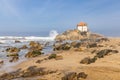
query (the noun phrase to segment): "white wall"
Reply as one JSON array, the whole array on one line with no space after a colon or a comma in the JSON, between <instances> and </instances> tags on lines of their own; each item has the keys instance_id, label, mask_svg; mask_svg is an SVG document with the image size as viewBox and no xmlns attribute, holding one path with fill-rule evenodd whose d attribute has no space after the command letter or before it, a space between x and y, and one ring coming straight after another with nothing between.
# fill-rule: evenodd
<instances>
[{"instance_id":1,"label":"white wall","mask_svg":"<svg viewBox=\"0 0 120 80\"><path fill-rule=\"evenodd\" d=\"M79 26L77 27L79 31L80 30L82 32L87 32L88 30L87 26Z\"/></svg>"}]
</instances>

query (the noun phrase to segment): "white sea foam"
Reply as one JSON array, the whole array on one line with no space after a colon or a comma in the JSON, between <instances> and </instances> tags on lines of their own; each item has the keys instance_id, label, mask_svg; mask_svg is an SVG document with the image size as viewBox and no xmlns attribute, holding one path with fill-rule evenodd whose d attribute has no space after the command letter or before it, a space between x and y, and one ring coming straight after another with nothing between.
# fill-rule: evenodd
<instances>
[{"instance_id":1,"label":"white sea foam","mask_svg":"<svg viewBox=\"0 0 120 80\"><path fill-rule=\"evenodd\" d=\"M22 41L20 42L33 41L53 41L58 34L56 30L51 30L48 37L43 37L29 36L25 37L17 36L1 36L0 39L0 43L13 43L17 40Z\"/></svg>"}]
</instances>

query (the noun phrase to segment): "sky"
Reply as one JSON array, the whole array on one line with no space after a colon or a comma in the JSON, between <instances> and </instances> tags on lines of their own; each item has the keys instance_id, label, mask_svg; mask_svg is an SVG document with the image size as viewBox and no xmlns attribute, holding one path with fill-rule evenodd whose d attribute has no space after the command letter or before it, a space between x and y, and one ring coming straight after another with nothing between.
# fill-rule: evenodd
<instances>
[{"instance_id":1,"label":"sky","mask_svg":"<svg viewBox=\"0 0 120 80\"><path fill-rule=\"evenodd\" d=\"M26 35L26 34L37 35L47 34L52 30L56 30L60 33L66 30L71 29L75 29L77 24L82 21L87 23L89 28L92 31L90 32L95 32L110 36L120 36L120 0L0 0L0 36L3 35L13 35L17 34Z\"/></svg>"}]
</instances>

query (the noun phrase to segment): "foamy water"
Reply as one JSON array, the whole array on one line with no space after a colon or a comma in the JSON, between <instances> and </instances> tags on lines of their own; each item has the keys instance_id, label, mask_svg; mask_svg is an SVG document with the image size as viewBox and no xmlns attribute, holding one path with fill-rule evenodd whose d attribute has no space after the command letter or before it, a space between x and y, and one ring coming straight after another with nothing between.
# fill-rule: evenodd
<instances>
[{"instance_id":1,"label":"foamy water","mask_svg":"<svg viewBox=\"0 0 120 80\"><path fill-rule=\"evenodd\" d=\"M19 60L16 62L11 63L7 60L9 60L6 56L7 52L5 50L9 47L18 47L19 48L23 46L24 45L28 45L30 41L36 41L42 44L46 44L44 43L49 42L49 45L44 48L43 51L45 53L50 53L48 52L52 51L52 47L51 47L53 43L56 36L57 35L58 35L57 31L54 30L50 31L50 33L48 37L43 37L29 36L24 37L18 36L1 36L0 39L0 59L4 60L4 66L3 64L0 68L0 70L5 70L10 71L13 69L11 67L16 65L26 60L28 60L24 57L25 55L28 51L29 50L22 50L18 53L19 55ZM18 43L14 43L17 41L20 41Z\"/></svg>"}]
</instances>

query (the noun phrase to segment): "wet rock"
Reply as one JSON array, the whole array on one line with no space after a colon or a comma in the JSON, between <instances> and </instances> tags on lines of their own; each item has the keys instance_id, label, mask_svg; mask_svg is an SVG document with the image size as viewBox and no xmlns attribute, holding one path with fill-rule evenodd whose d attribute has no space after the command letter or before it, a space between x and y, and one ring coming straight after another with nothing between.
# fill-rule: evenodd
<instances>
[{"instance_id":1,"label":"wet rock","mask_svg":"<svg viewBox=\"0 0 120 80\"><path fill-rule=\"evenodd\" d=\"M8 48L7 47L6 52L13 53L17 53L21 50L19 48L15 47L10 47L12 48Z\"/></svg>"},{"instance_id":2,"label":"wet rock","mask_svg":"<svg viewBox=\"0 0 120 80\"><path fill-rule=\"evenodd\" d=\"M88 57L86 57L80 61L80 63L84 64L88 64L93 63L98 59L96 57L92 58Z\"/></svg>"},{"instance_id":3,"label":"wet rock","mask_svg":"<svg viewBox=\"0 0 120 80\"><path fill-rule=\"evenodd\" d=\"M95 54L97 55L94 57L102 58L107 55L111 53L118 53L118 51L116 50L109 49L106 49L102 50Z\"/></svg>"},{"instance_id":4,"label":"wet rock","mask_svg":"<svg viewBox=\"0 0 120 80\"><path fill-rule=\"evenodd\" d=\"M34 51L30 51L24 56L28 58L36 57L42 54L45 54L38 50L32 50Z\"/></svg>"},{"instance_id":5,"label":"wet rock","mask_svg":"<svg viewBox=\"0 0 120 80\"><path fill-rule=\"evenodd\" d=\"M37 42L31 41L29 45L30 46L30 50L42 50L43 48L41 44Z\"/></svg>"},{"instance_id":6,"label":"wet rock","mask_svg":"<svg viewBox=\"0 0 120 80\"><path fill-rule=\"evenodd\" d=\"M8 52L7 57L11 57L18 56L20 55L17 53L9 53Z\"/></svg>"},{"instance_id":7,"label":"wet rock","mask_svg":"<svg viewBox=\"0 0 120 80\"><path fill-rule=\"evenodd\" d=\"M11 62L15 62L19 60L19 57L18 56L14 56L8 61Z\"/></svg>"},{"instance_id":8,"label":"wet rock","mask_svg":"<svg viewBox=\"0 0 120 80\"><path fill-rule=\"evenodd\" d=\"M18 40L15 40L15 43L22 43Z\"/></svg>"},{"instance_id":9,"label":"wet rock","mask_svg":"<svg viewBox=\"0 0 120 80\"><path fill-rule=\"evenodd\" d=\"M4 62L4 61L0 59L0 64L1 66Z\"/></svg>"},{"instance_id":10,"label":"wet rock","mask_svg":"<svg viewBox=\"0 0 120 80\"><path fill-rule=\"evenodd\" d=\"M24 45L19 49L26 49L29 48L25 45Z\"/></svg>"}]
</instances>

